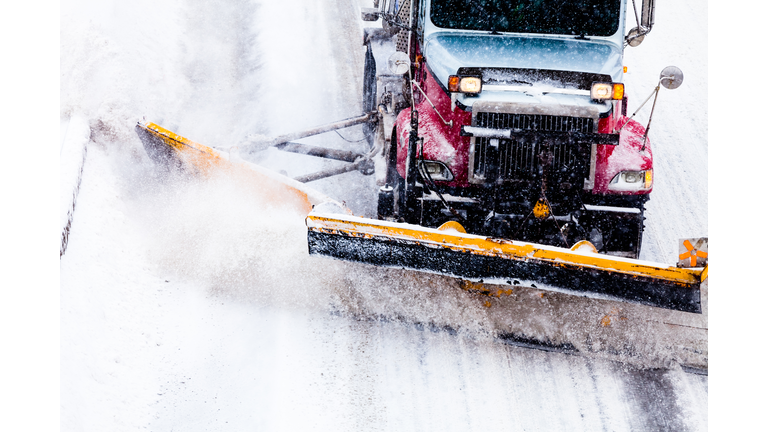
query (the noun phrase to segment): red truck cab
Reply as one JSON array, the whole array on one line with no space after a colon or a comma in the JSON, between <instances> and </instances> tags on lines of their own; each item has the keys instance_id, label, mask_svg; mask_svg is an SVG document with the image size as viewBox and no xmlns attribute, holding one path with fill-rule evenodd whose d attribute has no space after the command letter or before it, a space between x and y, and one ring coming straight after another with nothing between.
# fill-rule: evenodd
<instances>
[{"instance_id":1,"label":"red truck cab","mask_svg":"<svg viewBox=\"0 0 768 432\"><path fill-rule=\"evenodd\" d=\"M588 239L600 252L637 258L642 238L644 205L653 189L653 155L645 127L626 116L627 106L623 81L623 57L626 7L625 0L573 0L565 2L474 2L467 0L425 0L411 2L383 1L367 18L382 18L382 28L365 30L366 61L363 101L365 111L378 111L378 122L367 131L372 145L382 148L379 218L437 227L448 221L458 222L469 233L569 247ZM640 26L629 35L645 34L650 29Z\"/></svg>"}]
</instances>

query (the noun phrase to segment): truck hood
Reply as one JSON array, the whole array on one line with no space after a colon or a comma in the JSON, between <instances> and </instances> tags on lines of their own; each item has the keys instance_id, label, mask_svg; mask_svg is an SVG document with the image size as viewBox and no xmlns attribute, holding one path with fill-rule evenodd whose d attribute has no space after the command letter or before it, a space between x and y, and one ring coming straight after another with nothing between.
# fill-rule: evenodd
<instances>
[{"instance_id":1,"label":"truck hood","mask_svg":"<svg viewBox=\"0 0 768 432\"><path fill-rule=\"evenodd\" d=\"M429 36L425 44L425 56L430 67L444 87L447 87L448 77L456 73L460 67L492 67L538 69L596 73L609 75L614 82L622 82L622 50L609 42L598 40L584 40L538 37L457 33L438 33Z\"/></svg>"}]
</instances>

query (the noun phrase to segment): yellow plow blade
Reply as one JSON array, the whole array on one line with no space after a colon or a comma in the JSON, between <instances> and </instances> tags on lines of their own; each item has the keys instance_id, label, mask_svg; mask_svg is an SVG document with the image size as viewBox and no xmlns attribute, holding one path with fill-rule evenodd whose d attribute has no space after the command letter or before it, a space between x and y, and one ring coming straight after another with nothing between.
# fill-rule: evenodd
<instances>
[{"instance_id":1,"label":"yellow plow blade","mask_svg":"<svg viewBox=\"0 0 768 432\"><path fill-rule=\"evenodd\" d=\"M314 210L307 216L309 254L325 255L345 260L437 273L464 279L503 284L517 282L533 283L540 289L567 292L573 294L635 303L686 312L701 313L700 284L706 276L706 269L688 269L637 260L544 245L478 236L457 231L427 228L415 225L374 220L339 214L324 214Z\"/></svg>"}]
</instances>

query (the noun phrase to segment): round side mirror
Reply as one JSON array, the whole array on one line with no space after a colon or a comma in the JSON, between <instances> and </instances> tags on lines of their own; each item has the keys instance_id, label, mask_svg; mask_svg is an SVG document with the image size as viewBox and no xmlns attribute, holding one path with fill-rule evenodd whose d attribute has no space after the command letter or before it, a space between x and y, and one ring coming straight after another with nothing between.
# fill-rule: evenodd
<instances>
[{"instance_id":1,"label":"round side mirror","mask_svg":"<svg viewBox=\"0 0 768 432\"><path fill-rule=\"evenodd\" d=\"M678 67L674 66L668 66L661 71L660 77L660 81L661 85L668 89L674 89L678 88L682 84L684 77L683 73Z\"/></svg>"},{"instance_id":2,"label":"round side mirror","mask_svg":"<svg viewBox=\"0 0 768 432\"><path fill-rule=\"evenodd\" d=\"M645 35L641 33L639 27L634 27L636 28L631 29L627 35L626 40L629 46L633 47L637 47L643 42Z\"/></svg>"},{"instance_id":3,"label":"round side mirror","mask_svg":"<svg viewBox=\"0 0 768 432\"><path fill-rule=\"evenodd\" d=\"M400 75L405 74L408 70L410 66L410 59L406 53L400 51L396 51L389 57L388 62L388 67L391 73L396 75Z\"/></svg>"}]
</instances>

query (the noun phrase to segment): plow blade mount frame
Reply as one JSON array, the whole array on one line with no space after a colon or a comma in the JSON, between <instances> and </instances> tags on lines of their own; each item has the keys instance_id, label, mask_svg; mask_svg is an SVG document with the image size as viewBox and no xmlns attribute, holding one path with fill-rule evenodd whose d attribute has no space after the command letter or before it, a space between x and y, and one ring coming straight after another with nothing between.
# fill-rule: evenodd
<instances>
[{"instance_id":1,"label":"plow blade mount frame","mask_svg":"<svg viewBox=\"0 0 768 432\"><path fill-rule=\"evenodd\" d=\"M532 283L535 288L572 294L627 302L692 313L702 313L700 284L706 277L707 269L685 269L625 258L548 246L486 237L445 230L427 228L416 225L383 221L336 214L323 214L311 212L307 218L309 253L350 261L422 271L471 280L482 280L488 283Z\"/></svg>"}]
</instances>

